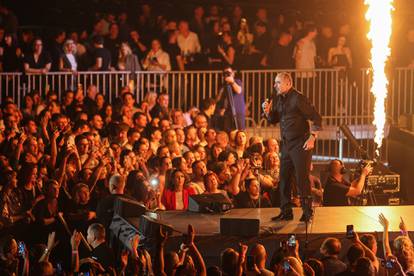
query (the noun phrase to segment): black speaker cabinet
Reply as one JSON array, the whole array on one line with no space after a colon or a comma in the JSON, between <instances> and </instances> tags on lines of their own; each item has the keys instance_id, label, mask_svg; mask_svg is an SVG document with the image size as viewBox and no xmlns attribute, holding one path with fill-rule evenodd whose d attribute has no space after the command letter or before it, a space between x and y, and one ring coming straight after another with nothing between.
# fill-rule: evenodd
<instances>
[{"instance_id":1,"label":"black speaker cabinet","mask_svg":"<svg viewBox=\"0 0 414 276\"><path fill-rule=\"evenodd\" d=\"M114 206L114 214L118 215L124 218L133 217L139 217L144 214L147 210L146 207L137 201L130 199L122 197L118 197L115 201Z\"/></svg>"},{"instance_id":2,"label":"black speaker cabinet","mask_svg":"<svg viewBox=\"0 0 414 276\"><path fill-rule=\"evenodd\" d=\"M218 193L216 194L207 194L193 195L189 197L189 205L188 210L193 212L210 213L219 213L228 211L232 208L232 204L231 200L222 194Z\"/></svg>"}]
</instances>

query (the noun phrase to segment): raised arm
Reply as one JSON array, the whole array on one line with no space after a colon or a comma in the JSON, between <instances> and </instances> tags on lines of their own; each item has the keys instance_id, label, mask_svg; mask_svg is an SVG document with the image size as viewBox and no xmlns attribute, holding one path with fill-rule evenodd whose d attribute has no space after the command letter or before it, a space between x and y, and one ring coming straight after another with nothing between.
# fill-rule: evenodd
<instances>
[{"instance_id":1,"label":"raised arm","mask_svg":"<svg viewBox=\"0 0 414 276\"><path fill-rule=\"evenodd\" d=\"M383 246L384 256L386 257L393 254L392 253L391 248L389 242L389 223L386 217L381 213L379 216L379 222L383 227Z\"/></svg>"}]
</instances>

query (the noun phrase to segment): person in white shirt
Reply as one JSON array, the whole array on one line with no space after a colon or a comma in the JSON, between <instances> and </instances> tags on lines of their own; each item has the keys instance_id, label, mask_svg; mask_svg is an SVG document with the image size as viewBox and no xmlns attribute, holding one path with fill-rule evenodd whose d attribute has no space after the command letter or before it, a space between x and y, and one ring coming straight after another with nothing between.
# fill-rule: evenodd
<instances>
[{"instance_id":1,"label":"person in white shirt","mask_svg":"<svg viewBox=\"0 0 414 276\"><path fill-rule=\"evenodd\" d=\"M69 39L67 40L66 40L63 47L64 53L61 57L60 60L59 67L60 71L76 72L77 70L78 65L77 61L76 50L77 50L76 45L73 40Z\"/></svg>"},{"instance_id":2,"label":"person in white shirt","mask_svg":"<svg viewBox=\"0 0 414 276\"><path fill-rule=\"evenodd\" d=\"M298 41L295 47L293 56L295 60L296 69L301 70L310 70L307 72L302 72L296 75L301 78L311 78L315 77L315 73L311 72L315 69L315 62L317 51L316 46L314 40L317 35L317 30L315 26L311 25L307 27L306 34L303 38Z\"/></svg>"},{"instance_id":3,"label":"person in white shirt","mask_svg":"<svg viewBox=\"0 0 414 276\"><path fill-rule=\"evenodd\" d=\"M144 60L143 65L144 69L145 69L149 71L170 71L171 69L170 58L168 54L162 50L160 41L158 39L154 39L151 44L151 49Z\"/></svg>"},{"instance_id":4,"label":"person in white shirt","mask_svg":"<svg viewBox=\"0 0 414 276\"><path fill-rule=\"evenodd\" d=\"M186 58L190 58L194 56L196 54L201 52L201 47L198 36L196 33L190 31L188 22L183 20L184 21L180 21L178 28L179 33L178 34L177 39L177 43L181 51L183 56ZM186 60L186 64L192 61Z\"/></svg>"}]
</instances>

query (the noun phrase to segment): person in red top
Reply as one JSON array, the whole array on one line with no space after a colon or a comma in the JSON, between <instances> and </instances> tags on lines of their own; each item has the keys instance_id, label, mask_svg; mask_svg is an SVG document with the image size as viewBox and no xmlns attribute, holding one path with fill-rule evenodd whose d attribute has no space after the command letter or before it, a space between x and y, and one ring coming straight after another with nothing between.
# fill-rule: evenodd
<instances>
[{"instance_id":1,"label":"person in red top","mask_svg":"<svg viewBox=\"0 0 414 276\"><path fill-rule=\"evenodd\" d=\"M189 196L195 194L195 191L190 187L189 187L184 173L180 170L173 170L169 176L168 182L166 180L167 187L164 191L162 197L162 204L165 206L166 210L187 210L188 206Z\"/></svg>"}]
</instances>

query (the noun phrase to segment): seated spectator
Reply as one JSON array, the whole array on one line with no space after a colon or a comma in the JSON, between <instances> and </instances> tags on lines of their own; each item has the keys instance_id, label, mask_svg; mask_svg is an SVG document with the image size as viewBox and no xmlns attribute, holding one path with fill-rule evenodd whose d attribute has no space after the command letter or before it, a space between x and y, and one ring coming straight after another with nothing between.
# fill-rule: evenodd
<instances>
[{"instance_id":1,"label":"seated spectator","mask_svg":"<svg viewBox=\"0 0 414 276\"><path fill-rule=\"evenodd\" d=\"M171 69L170 58L168 54L162 50L160 41L158 39L154 39L151 43L151 49L147 55L143 62L143 68L149 71L170 71Z\"/></svg>"},{"instance_id":2,"label":"seated spectator","mask_svg":"<svg viewBox=\"0 0 414 276\"><path fill-rule=\"evenodd\" d=\"M219 186L219 181L218 177L214 172L210 171L208 171L203 177L205 189L205 194L215 194L220 193L227 197L227 192L224 190L218 188Z\"/></svg>"},{"instance_id":3,"label":"seated spectator","mask_svg":"<svg viewBox=\"0 0 414 276\"><path fill-rule=\"evenodd\" d=\"M197 194L201 194L205 192L206 192L206 187L204 183L204 176L206 175L207 171L206 165L203 161L199 160L192 163L192 172L193 178L191 184L190 182L190 187L192 187L196 193Z\"/></svg>"},{"instance_id":4,"label":"seated spectator","mask_svg":"<svg viewBox=\"0 0 414 276\"><path fill-rule=\"evenodd\" d=\"M195 194L194 190L187 185L184 173L180 169L176 169L167 174L166 187L162 196L162 203L167 210L187 210L188 206L188 202L189 196Z\"/></svg>"},{"instance_id":5,"label":"seated spectator","mask_svg":"<svg viewBox=\"0 0 414 276\"><path fill-rule=\"evenodd\" d=\"M236 202L235 204L236 208L266 208L271 207L271 204L268 198L261 195L260 192L260 185L258 180L254 178L253 178L245 180L245 185L246 191L242 192L241 192L237 195L235 200Z\"/></svg>"},{"instance_id":6,"label":"seated spectator","mask_svg":"<svg viewBox=\"0 0 414 276\"><path fill-rule=\"evenodd\" d=\"M52 63L50 56L47 52L43 50L43 42L40 38L36 38L33 43L33 51L29 54L25 55L24 62L24 69L25 73L45 74L50 71L51 67L51 61Z\"/></svg>"}]
</instances>

